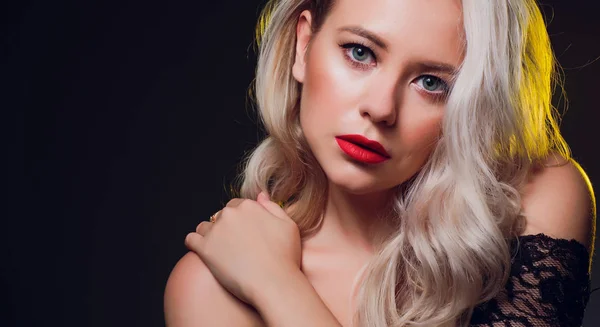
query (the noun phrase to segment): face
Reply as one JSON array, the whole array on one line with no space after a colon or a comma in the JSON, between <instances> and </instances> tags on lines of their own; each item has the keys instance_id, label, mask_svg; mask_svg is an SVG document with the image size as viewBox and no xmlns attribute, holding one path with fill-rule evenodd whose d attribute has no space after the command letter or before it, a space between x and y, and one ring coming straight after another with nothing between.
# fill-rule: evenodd
<instances>
[{"instance_id":1,"label":"face","mask_svg":"<svg viewBox=\"0 0 600 327\"><path fill-rule=\"evenodd\" d=\"M450 86L452 75L462 60L462 28L460 0L338 0L318 33L310 35L311 14L307 11L301 14L297 27L296 59L293 68L294 78L302 84L300 108L300 124L310 148L332 184L340 187L353 194L362 194L388 190L406 181L423 166L440 136L446 96ZM360 135L381 145L389 156L377 155L356 145L357 139L349 139L346 135Z\"/></svg>"}]
</instances>

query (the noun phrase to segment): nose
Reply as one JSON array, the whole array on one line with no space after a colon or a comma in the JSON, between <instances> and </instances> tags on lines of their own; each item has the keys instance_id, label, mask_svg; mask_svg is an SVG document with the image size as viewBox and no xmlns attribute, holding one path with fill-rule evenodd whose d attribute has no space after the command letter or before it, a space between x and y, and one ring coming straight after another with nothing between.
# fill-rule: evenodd
<instances>
[{"instance_id":1,"label":"nose","mask_svg":"<svg viewBox=\"0 0 600 327\"><path fill-rule=\"evenodd\" d=\"M372 82L366 93L363 97L364 101L361 103L360 112L361 116L368 118L375 124L384 124L387 126L393 126L396 122L399 108L398 107L400 93L399 88L399 84L396 79L385 81L380 80Z\"/></svg>"}]
</instances>

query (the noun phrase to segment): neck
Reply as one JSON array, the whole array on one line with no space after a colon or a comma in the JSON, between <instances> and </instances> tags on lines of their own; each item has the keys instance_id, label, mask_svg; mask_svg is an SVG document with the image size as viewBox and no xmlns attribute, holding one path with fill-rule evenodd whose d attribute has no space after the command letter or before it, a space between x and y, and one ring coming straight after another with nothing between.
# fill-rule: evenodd
<instances>
[{"instance_id":1,"label":"neck","mask_svg":"<svg viewBox=\"0 0 600 327\"><path fill-rule=\"evenodd\" d=\"M318 232L309 240L310 244L320 248L339 249L355 251L372 254L379 241L389 233L390 229L388 222L384 221L382 217L390 207L394 190L387 190L365 194L353 194L341 189L330 183L328 191L328 197L322 225Z\"/></svg>"}]
</instances>

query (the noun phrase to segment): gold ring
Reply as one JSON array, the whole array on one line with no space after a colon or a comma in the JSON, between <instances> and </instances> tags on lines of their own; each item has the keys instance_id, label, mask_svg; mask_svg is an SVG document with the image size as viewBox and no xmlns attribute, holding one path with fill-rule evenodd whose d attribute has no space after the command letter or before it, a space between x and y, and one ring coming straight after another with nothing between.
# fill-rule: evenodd
<instances>
[{"instance_id":1,"label":"gold ring","mask_svg":"<svg viewBox=\"0 0 600 327\"><path fill-rule=\"evenodd\" d=\"M210 221L211 223L215 223L216 221L216 216L218 212L210 216Z\"/></svg>"}]
</instances>

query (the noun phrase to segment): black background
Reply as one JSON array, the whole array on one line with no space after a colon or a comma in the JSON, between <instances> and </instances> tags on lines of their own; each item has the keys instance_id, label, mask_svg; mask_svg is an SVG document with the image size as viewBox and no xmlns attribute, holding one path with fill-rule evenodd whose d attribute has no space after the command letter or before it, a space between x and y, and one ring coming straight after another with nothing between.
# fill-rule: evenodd
<instances>
[{"instance_id":1,"label":"black background","mask_svg":"<svg viewBox=\"0 0 600 327\"><path fill-rule=\"evenodd\" d=\"M243 155L255 145L261 133L255 126L256 118L247 102L247 91L254 74L255 55L251 48L260 1L218 1L162 2L125 0L121 1L23 1L2 6L0 79L6 155L6 212L1 227L0 326L163 326L162 297L169 271L186 251L182 241L187 233L225 203L229 184ZM549 29L558 59L565 69L569 108L561 126L572 151L594 184L600 182L600 162L598 152L598 130L600 82L600 40L599 5L594 1L543 1L548 18L553 17ZM591 295L584 322L585 327L600 326L600 291ZM600 286L600 265L595 264L592 287Z\"/></svg>"}]
</instances>

